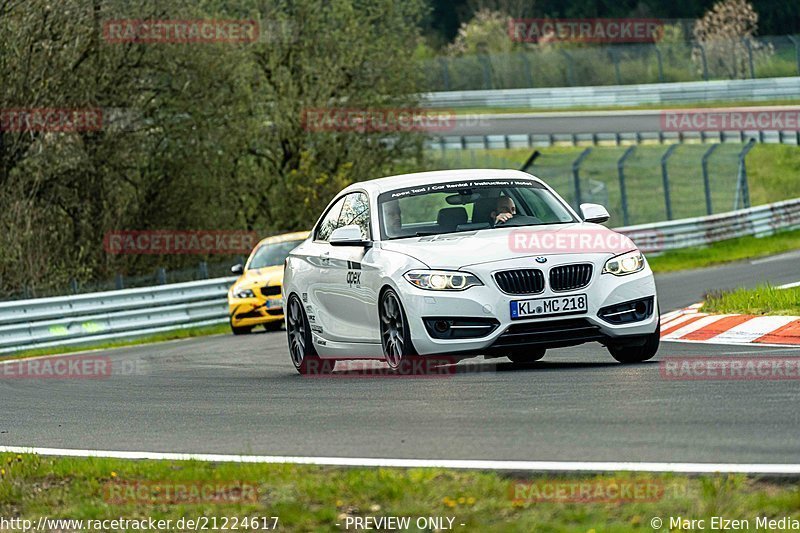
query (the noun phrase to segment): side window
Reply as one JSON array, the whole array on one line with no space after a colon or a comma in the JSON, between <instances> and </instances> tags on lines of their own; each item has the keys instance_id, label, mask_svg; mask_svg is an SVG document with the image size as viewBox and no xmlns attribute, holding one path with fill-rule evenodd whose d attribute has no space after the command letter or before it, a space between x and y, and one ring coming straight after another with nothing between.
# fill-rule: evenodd
<instances>
[{"instance_id":1,"label":"side window","mask_svg":"<svg viewBox=\"0 0 800 533\"><path fill-rule=\"evenodd\" d=\"M343 206L347 197L342 197L331 207L320 222L316 230L314 240L318 240L327 241L334 229L340 226L338 223Z\"/></svg>"},{"instance_id":2,"label":"side window","mask_svg":"<svg viewBox=\"0 0 800 533\"><path fill-rule=\"evenodd\" d=\"M337 227L349 225L358 225L361 230L361 238L365 240L370 240L370 220L368 196L360 191L346 196Z\"/></svg>"}]
</instances>

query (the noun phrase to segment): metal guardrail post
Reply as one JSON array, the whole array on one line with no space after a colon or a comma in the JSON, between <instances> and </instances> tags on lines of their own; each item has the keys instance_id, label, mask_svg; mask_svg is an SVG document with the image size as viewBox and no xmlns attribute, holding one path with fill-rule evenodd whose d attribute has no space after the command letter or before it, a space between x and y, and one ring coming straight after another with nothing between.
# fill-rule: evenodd
<instances>
[{"instance_id":1,"label":"metal guardrail post","mask_svg":"<svg viewBox=\"0 0 800 533\"><path fill-rule=\"evenodd\" d=\"M800 76L800 42L797 38L792 35L787 35L788 39L794 44L795 48L796 61L797 67L797 72Z\"/></svg>"},{"instance_id":2,"label":"metal guardrail post","mask_svg":"<svg viewBox=\"0 0 800 533\"><path fill-rule=\"evenodd\" d=\"M124 282L123 277L121 273L117 273L115 277L115 289L120 290L124 288Z\"/></svg>"},{"instance_id":3,"label":"metal guardrail post","mask_svg":"<svg viewBox=\"0 0 800 533\"><path fill-rule=\"evenodd\" d=\"M166 271L163 267L159 267L156 271L156 276L157 284L162 285L166 284L167 283L166 276Z\"/></svg>"},{"instance_id":4,"label":"metal guardrail post","mask_svg":"<svg viewBox=\"0 0 800 533\"><path fill-rule=\"evenodd\" d=\"M702 157L701 164L702 168L706 205L706 211L708 215L712 215L713 213L711 194L709 174L708 171L708 159L720 144L715 143L706 151Z\"/></svg>"},{"instance_id":5,"label":"metal guardrail post","mask_svg":"<svg viewBox=\"0 0 800 533\"><path fill-rule=\"evenodd\" d=\"M670 193L669 178L667 164L669 158L677 147L679 144L672 144L663 155L661 159L662 179L667 220L672 220L673 218Z\"/></svg>"},{"instance_id":6,"label":"metal guardrail post","mask_svg":"<svg viewBox=\"0 0 800 533\"><path fill-rule=\"evenodd\" d=\"M621 205L623 216L623 224L626 226L630 225L628 207L628 203L624 170L625 163L628 157L632 155L636 148L634 144L628 148L620 158L617 163L621 200Z\"/></svg>"},{"instance_id":7,"label":"metal guardrail post","mask_svg":"<svg viewBox=\"0 0 800 533\"><path fill-rule=\"evenodd\" d=\"M591 152L593 148L586 148L572 164L573 185L575 197L575 206L578 210L582 200L581 196L580 173L579 175L580 166L584 160Z\"/></svg>"},{"instance_id":8,"label":"metal guardrail post","mask_svg":"<svg viewBox=\"0 0 800 533\"><path fill-rule=\"evenodd\" d=\"M198 266L199 274L200 279L209 279L209 275L207 262L203 261L201 261Z\"/></svg>"},{"instance_id":9,"label":"metal guardrail post","mask_svg":"<svg viewBox=\"0 0 800 533\"><path fill-rule=\"evenodd\" d=\"M750 150L754 147L756 143L755 139L751 138L742 150L738 155L738 165L737 188L734 209L736 209L741 200L741 202L744 208L749 208L750 206L749 188L745 159Z\"/></svg>"}]
</instances>

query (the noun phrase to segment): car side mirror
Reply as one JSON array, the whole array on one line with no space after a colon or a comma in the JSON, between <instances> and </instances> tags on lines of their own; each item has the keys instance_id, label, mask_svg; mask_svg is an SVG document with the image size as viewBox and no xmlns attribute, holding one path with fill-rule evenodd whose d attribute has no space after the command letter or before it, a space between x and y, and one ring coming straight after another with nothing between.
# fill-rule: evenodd
<instances>
[{"instance_id":1,"label":"car side mirror","mask_svg":"<svg viewBox=\"0 0 800 533\"><path fill-rule=\"evenodd\" d=\"M230 268L232 274L239 275L243 274L244 268L242 264L241 263L233 266Z\"/></svg>"},{"instance_id":2,"label":"car side mirror","mask_svg":"<svg viewBox=\"0 0 800 533\"><path fill-rule=\"evenodd\" d=\"M336 229L330 234L329 243L333 246L357 246L368 247L372 245L371 241L365 240L362 237L360 225L347 225Z\"/></svg>"},{"instance_id":3,"label":"car side mirror","mask_svg":"<svg viewBox=\"0 0 800 533\"><path fill-rule=\"evenodd\" d=\"M602 223L607 221L610 219L610 215L604 206L599 204L587 203L581 203L580 208L581 214L585 222L598 223Z\"/></svg>"}]
</instances>

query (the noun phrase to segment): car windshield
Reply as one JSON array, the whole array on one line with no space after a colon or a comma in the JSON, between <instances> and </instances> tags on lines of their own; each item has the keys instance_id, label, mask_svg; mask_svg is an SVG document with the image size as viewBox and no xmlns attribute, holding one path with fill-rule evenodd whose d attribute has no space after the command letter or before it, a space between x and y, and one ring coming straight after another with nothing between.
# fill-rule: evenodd
<instances>
[{"instance_id":1,"label":"car windshield","mask_svg":"<svg viewBox=\"0 0 800 533\"><path fill-rule=\"evenodd\" d=\"M247 266L247 270L251 270L273 266L282 265L289 254L293 249L303 242L302 240L287 241L272 243L266 243L258 247L253 254Z\"/></svg>"},{"instance_id":2,"label":"car windshield","mask_svg":"<svg viewBox=\"0 0 800 533\"><path fill-rule=\"evenodd\" d=\"M378 197L382 240L514 226L527 226L578 222L565 204L540 183L526 180L466 180L461 182L441 183L394 190L383 193Z\"/></svg>"}]
</instances>

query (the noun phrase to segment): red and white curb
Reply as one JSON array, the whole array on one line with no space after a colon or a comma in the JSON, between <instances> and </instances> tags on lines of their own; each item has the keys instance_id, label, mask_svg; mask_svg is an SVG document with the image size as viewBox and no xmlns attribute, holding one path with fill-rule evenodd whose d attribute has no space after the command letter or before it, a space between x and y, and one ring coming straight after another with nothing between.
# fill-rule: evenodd
<instances>
[{"instance_id":1,"label":"red and white curb","mask_svg":"<svg viewBox=\"0 0 800 533\"><path fill-rule=\"evenodd\" d=\"M711 314L699 312L700 304L695 304L686 308L661 315L661 339L666 341L697 342L720 344L751 344L800 346L800 316L763 316L736 314Z\"/></svg>"}]
</instances>

